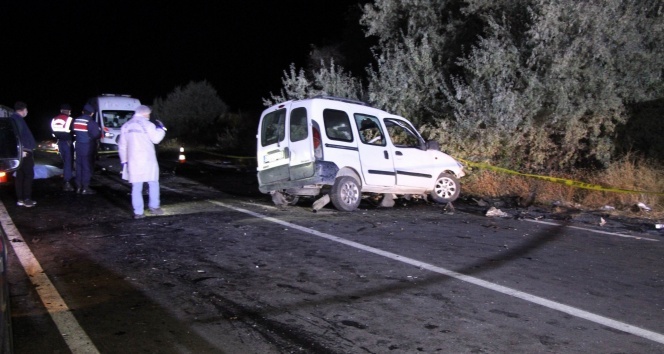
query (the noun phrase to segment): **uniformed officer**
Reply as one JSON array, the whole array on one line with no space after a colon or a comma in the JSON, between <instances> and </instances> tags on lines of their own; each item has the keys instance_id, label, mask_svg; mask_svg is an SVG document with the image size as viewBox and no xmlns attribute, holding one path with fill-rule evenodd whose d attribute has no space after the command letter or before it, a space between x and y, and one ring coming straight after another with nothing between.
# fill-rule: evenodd
<instances>
[{"instance_id":1,"label":"uniformed officer","mask_svg":"<svg viewBox=\"0 0 664 354\"><path fill-rule=\"evenodd\" d=\"M89 186L93 171L93 163L94 149L96 149L96 141L101 135L101 131L97 122L91 118L95 110L90 104L86 104L83 109L83 114L74 120L74 135L76 159L76 175L77 193L82 194L96 194Z\"/></svg>"},{"instance_id":2,"label":"uniformed officer","mask_svg":"<svg viewBox=\"0 0 664 354\"><path fill-rule=\"evenodd\" d=\"M57 140L59 152L63 162L63 179L64 183L63 188L64 191L75 191L71 183L73 172L73 139L71 130L71 126L73 119L71 116L71 107L67 103L60 106L60 113L51 120L51 127L53 135Z\"/></svg>"}]
</instances>

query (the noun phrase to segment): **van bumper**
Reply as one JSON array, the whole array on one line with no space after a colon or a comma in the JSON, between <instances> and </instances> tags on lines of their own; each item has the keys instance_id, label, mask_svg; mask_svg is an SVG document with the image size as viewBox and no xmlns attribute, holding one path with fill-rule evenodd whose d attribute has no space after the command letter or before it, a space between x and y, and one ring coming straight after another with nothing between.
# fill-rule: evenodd
<instances>
[{"instance_id":1,"label":"van bumper","mask_svg":"<svg viewBox=\"0 0 664 354\"><path fill-rule=\"evenodd\" d=\"M339 169L334 163L326 161L314 161L314 174L310 177L293 180L280 180L265 184L260 183L261 180L269 180L270 170L262 171L258 173L259 189L261 193L268 193L272 191L303 187L309 185L316 185L320 184L325 185L333 185L339 170Z\"/></svg>"},{"instance_id":2,"label":"van bumper","mask_svg":"<svg viewBox=\"0 0 664 354\"><path fill-rule=\"evenodd\" d=\"M118 145L116 144L114 144L100 143L99 151L117 151L118 149Z\"/></svg>"}]
</instances>

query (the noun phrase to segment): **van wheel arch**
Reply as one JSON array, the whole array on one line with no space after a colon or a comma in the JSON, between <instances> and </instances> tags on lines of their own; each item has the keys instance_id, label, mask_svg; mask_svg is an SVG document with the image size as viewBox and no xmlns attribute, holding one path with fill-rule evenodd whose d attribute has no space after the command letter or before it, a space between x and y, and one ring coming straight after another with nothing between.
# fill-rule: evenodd
<instances>
[{"instance_id":1,"label":"van wheel arch","mask_svg":"<svg viewBox=\"0 0 664 354\"><path fill-rule=\"evenodd\" d=\"M342 167L337 174L335 179L344 176L348 176L352 177L357 181L360 188L361 190L362 184L362 179L361 179L359 174L353 168L347 167Z\"/></svg>"}]
</instances>

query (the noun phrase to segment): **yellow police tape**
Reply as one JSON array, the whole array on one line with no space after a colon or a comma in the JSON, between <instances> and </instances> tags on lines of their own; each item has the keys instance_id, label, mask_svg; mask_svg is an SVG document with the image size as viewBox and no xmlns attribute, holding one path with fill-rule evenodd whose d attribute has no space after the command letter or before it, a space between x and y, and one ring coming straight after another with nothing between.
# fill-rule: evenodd
<instances>
[{"instance_id":1,"label":"yellow police tape","mask_svg":"<svg viewBox=\"0 0 664 354\"><path fill-rule=\"evenodd\" d=\"M492 166L486 163L480 163L468 161L463 159L458 158L456 159L470 166L485 169L516 175L543 180L561 184L572 187L593 190L613 192L639 194L647 194L664 196L664 193L643 191L630 190L604 186L561 178L540 175L523 173L505 168Z\"/></svg>"}]
</instances>

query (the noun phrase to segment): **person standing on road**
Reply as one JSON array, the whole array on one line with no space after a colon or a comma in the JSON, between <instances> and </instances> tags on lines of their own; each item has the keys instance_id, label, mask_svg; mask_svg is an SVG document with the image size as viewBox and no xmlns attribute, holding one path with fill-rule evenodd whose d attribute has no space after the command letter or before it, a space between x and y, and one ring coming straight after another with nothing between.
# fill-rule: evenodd
<instances>
[{"instance_id":1,"label":"person standing on road","mask_svg":"<svg viewBox=\"0 0 664 354\"><path fill-rule=\"evenodd\" d=\"M15 111L10 117L15 123L18 129L19 139L23 149L22 156L22 161L20 166L16 173L15 182L15 186L18 206L29 207L34 207L37 203L31 199L32 195L32 186L34 178L34 158L33 153L36 146L36 142L25 120L28 113L27 105L23 102L19 101L14 104Z\"/></svg>"},{"instance_id":2,"label":"person standing on road","mask_svg":"<svg viewBox=\"0 0 664 354\"><path fill-rule=\"evenodd\" d=\"M143 105L137 107L132 118L122 126L118 146L119 157L123 167L122 178L129 181L132 185L132 204L134 211L134 218L139 219L145 217L144 212L143 188L144 182L147 182L149 198L148 206L150 211L153 215L162 215L163 211L160 207L159 172L159 168L156 156L155 146L164 138L166 129L158 119L153 124L150 120L151 109L147 106Z\"/></svg>"},{"instance_id":3,"label":"person standing on road","mask_svg":"<svg viewBox=\"0 0 664 354\"><path fill-rule=\"evenodd\" d=\"M73 140L71 126L73 119L71 116L71 108L67 103L60 106L60 113L51 120L51 127L53 135L57 139L58 149L63 162L63 178L64 182L63 189L65 191L75 191L71 183L73 172Z\"/></svg>"},{"instance_id":4,"label":"person standing on road","mask_svg":"<svg viewBox=\"0 0 664 354\"><path fill-rule=\"evenodd\" d=\"M91 118L95 110L90 104L86 104L83 109L82 115L74 120L74 135L76 159L76 175L77 193L87 195L97 193L89 187L93 171L93 163L94 149L96 149L96 141L101 135L101 131L98 124Z\"/></svg>"}]
</instances>

